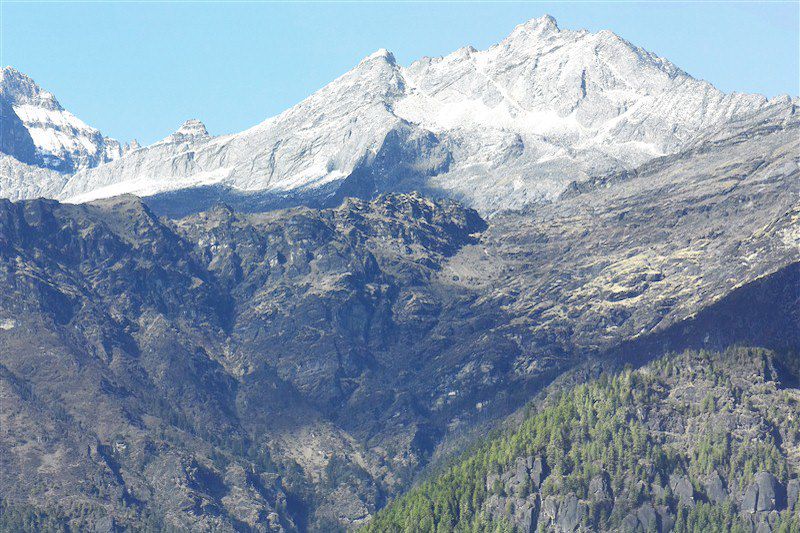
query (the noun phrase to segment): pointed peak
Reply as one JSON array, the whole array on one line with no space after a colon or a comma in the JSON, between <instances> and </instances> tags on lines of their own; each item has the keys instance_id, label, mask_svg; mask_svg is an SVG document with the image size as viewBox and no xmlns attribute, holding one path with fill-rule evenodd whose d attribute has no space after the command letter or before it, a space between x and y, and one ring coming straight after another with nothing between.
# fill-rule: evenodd
<instances>
[{"instance_id":1,"label":"pointed peak","mask_svg":"<svg viewBox=\"0 0 800 533\"><path fill-rule=\"evenodd\" d=\"M24 73L10 66L4 66L0 72L0 92L6 95L13 105L29 104L54 110L63 110L53 94L43 89L30 77Z\"/></svg>"},{"instance_id":2,"label":"pointed peak","mask_svg":"<svg viewBox=\"0 0 800 533\"><path fill-rule=\"evenodd\" d=\"M362 64L370 61L377 60L382 60L394 65L396 62L394 55L391 52L384 48L381 48L364 58L361 62Z\"/></svg>"},{"instance_id":3,"label":"pointed peak","mask_svg":"<svg viewBox=\"0 0 800 533\"><path fill-rule=\"evenodd\" d=\"M200 120L196 119L189 119L184 122L181 127L177 130L176 134L180 134L193 137L198 136L209 136L208 132L204 124Z\"/></svg>"},{"instance_id":4,"label":"pointed peak","mask_svg":"<svg viewBox=\"0 0 800 533\"><path fill-rule=\"evenodd\" d=\"M541 17L531 19L524 23L517 26L517 29L523 28L529 31L537 30L540 31L560 31L556 19L548 14L546 14Z\"/></svg>"},{"instance_id":5,"label":"pointed peak","mask_svg":"<svg viewBox=\"0 0 800 533\"><path fill-rule=\"evenodd\" d=\"M4 66L0 72L0 79L8 79L24 81L28 83L34 83L32 79L28 76L22 72L11 66Z\"/></svg>"},{"instance_id":6,"label":"pointed peak","mask_svg":"<svg viewBox=\"0 0 800 533\"><path fill-rule=\"evenodd\" d=\"M513 39L522 36L538 36L560 32L556 19L547 14L541 17L531 19L526 22L516 26L512 33L510 34L509 39Z\"/></svg>"},{"instance_id":7,"label":"pointed peak","mask_svg":"<svg viewBox=\"0 0 800 533\"><path fill-rule=\"evenodd\" d=\"M155 144L191 141L210 137L210 136L203 122L197 119L189 119L184 122L178 130L161 141Z\"/></svg>"},{"instance_id":8,"label":"pointed peak","mask_svg":"<svg viewBox=\"0 0 800 533\"><path fill-rule=\"evenodd\" d=\"M3 76L9 75L10 76L17 76L22 75L22 73L13 67L9 65L8 66L4 66L0 72Z\"/></svg>"},{"instance_id":9,"label":"pointed peak","mask_svg":"<svg viewBox=\"0 0 800 533\"><path fill-rule=\"evenodd\" d=\"M558 29L558 25L556 19L552 16L548 14L544 14L542 17L531 19L528 23L534 23L538 26L547 27L553 29Z\"/></svg>"}]
</instances>

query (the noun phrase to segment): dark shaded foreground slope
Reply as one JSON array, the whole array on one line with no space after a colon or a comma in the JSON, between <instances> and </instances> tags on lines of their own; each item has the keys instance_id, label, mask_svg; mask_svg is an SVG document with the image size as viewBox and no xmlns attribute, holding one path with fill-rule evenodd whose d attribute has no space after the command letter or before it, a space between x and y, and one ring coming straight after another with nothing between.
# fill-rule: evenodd
<instances>
[{"instance_id":1,"label":"dark shaded foreground slope","mask_svg":"<svg viewBox=\"0 0 800 533\"><path fill-rule=\"evenodd\" d=\"M348 200L332 210L302 208L248 215L221 207L176 221L160 219L136 198L126 197L79 206L46 201L0 202L0 385L3 405L0 438L0 492L5 503L62 515L82 530L141 526L201 530L333 530L361 525L456 441L518 409L558 375L593 356L619 363L686 347L724 348L738 342L781 349L796 342L797 278L798 230L796 136L784 126L731 134L698 147L527 212L505 214L486 221L451 201L427 199L415 194L383 196L372 201Z\"/></svg>"},{"instance_id":2,"label":"dark shaded foreground slope","mask_svg":"<svg viewBox=\"0 0 800 533\"><path fill-rule=\"evenodd\" d=\"M770 531L791 532L800 530L800 396L797 353L779 355L763 349L733 348L721 352L691 351L662 357L636 370L606 373L581 384L551 386L542 400L532 403L525 415L499 435L478 444L442 471L377 514L367 531L560 531Z\"/></svg>"}]
</instances>

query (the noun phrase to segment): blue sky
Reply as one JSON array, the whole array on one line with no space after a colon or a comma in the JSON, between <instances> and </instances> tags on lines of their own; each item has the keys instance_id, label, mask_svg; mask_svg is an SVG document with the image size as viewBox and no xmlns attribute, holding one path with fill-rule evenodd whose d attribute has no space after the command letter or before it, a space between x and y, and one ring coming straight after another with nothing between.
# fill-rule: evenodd
<instances>
[{"instance_id":1,"label":"blue sky","mask_svg":"<svg viewBox=\"0 0 800 533\"><path fill-rule=\"evenodd\" d=\"M52 2L0 2L2 6L2 63L20 69L58 97L63 106L105 134L125 141L135 138L147 144L172 133L187 117L203 119L212 135L240 131L286 109L358 63L361 58L382 47L392 50L400 63L407 64L424 55L444 55L468 43L481 50L504 38L519 23L549 12L563 29L610 29L634 43L667 58L696 77L706 79L725 91L756 92L770 96L800 93L800 4L796 2L747 3L703 2L658 3L602 2L580 3L346 3Z\"/></svg>"}]
</instances>

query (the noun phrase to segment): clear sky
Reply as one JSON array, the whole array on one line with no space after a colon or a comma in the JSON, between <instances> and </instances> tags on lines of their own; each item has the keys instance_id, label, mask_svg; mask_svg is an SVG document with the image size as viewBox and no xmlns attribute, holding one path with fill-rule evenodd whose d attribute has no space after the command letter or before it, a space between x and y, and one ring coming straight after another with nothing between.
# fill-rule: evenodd
<instances>
[{"instance_id":1,"label":"clear sky","mask_svg":"<svg viewBox=\"0 0 800 533\"><path fill-rule=\"evenodd\" d=\"M357 64L359 60L380 47L391 50L402 65L421 57L444 55L467 44L483 49L507 36L517 23L549 13L566 29L611 30L638 45L667 58L697 78L706 79L724 91L757 92L770 96L800 93L800 2L788 2L568 3L377 3L153 2L20 2L0 0L2 14L0 63L20 69L57 96L63 106L105 134L125 141L135 138L147 145L173 132L187 117L203 119L212 135L240 131L288 108Z\"/></svg>"}]
</instances>

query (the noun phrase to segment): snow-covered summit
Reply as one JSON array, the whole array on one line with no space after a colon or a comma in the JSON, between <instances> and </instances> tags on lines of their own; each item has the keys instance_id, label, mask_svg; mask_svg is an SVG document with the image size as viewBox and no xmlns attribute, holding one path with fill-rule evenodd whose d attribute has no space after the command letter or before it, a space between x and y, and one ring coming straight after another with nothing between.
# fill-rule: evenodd
<instances>
[{"instance_id":1,"label":"snow-covered summit","mask_svg":"<svg viewBox=\"0 0 800 533\"><path fill-rule=\"evenodd\" d=\"M63 111L63 109L56 99L53 94L40 88L30 77L14 68L6 65L0 72L0 91L14 106L29 105L55 111Z\"/></svg>"},{"instance_id":2,"label":"snow-covered summit","mask_svg":"<svg viewBox=\"0 0 800 533\"><path fill-rule=\"evenodd\" d=\"M444 57L421 59L406 67L399 65L392 54L383 48L367 56L349 71L293 107L239 134L211 137L200 122L191 121L166 140L135 151L118 160L71 176L58 197L77 201L125 191L145 195L211 186L240 194L254 194L296 198L366 194L391 190L423 189L455 197L485 212L521 207L531 202L556 198L570 183L634 167L661 155L676 153L707 133L759 117L793 114L798 99L767 99L760 95L724 94L705 81L695 79L665 59L633 45L608 30L595 33L561 29L552 17L546 16L518 25L507 38L483 51L466 46Z\"/></svg>"},{"instance_id":3,"label":"snow-covered summit","mask_svg":"<svg viewBox=\"0 0 800 533\"><path fill-rule=\"evenodd\" d=\"M183 142L201 140L210 137L205 125L199 119L189 119L183 123L179 129L161 142L166 143Z\"/></svg>"},{"instance_id":4,"label":"snow-covered summit","mask_svg":"<svg viewBox=\"0 0 800 533\"><path fill-rule=\"evenodd\" d=\"M556 32L560 31L556 20L551 16L547 14L541 17L531 19L516 26L509 36L504 40L507 41L530 38L540 37L548 33Z\"/></svg>"},{"instance_id":5,"label":"snow-covered summit","mask_svg":"<svg viewBox=\"0 0 800 533\"><path fill-rule=\"evenodd\" d=\"M18 158L23 162L63 172L72 172L117 159L123 155L123 149L116 140L104 137L98 130L89 126L61 106L53 94L41 88L28 76L11 67L4 67L0 73L0 99L4 109L3 117L4 129L13 127L16 132L14 145L4 142L2 148L3 152ZM30 141L33 147L33 153L29 154L27 145Z\"/></svg>"},{"instance_id":6,"label":"snow-covered summit","mask_svg":"<svg viewBox=\"0 0 800 533\"><path fill-rule=\"evenodd\" d=\"M381 48L364 58L361 62L362 64L365 62L377 59L386 61L391 64L396 64L395 56L391 52L384 48Z\"/></svg>"}]
</instances>

